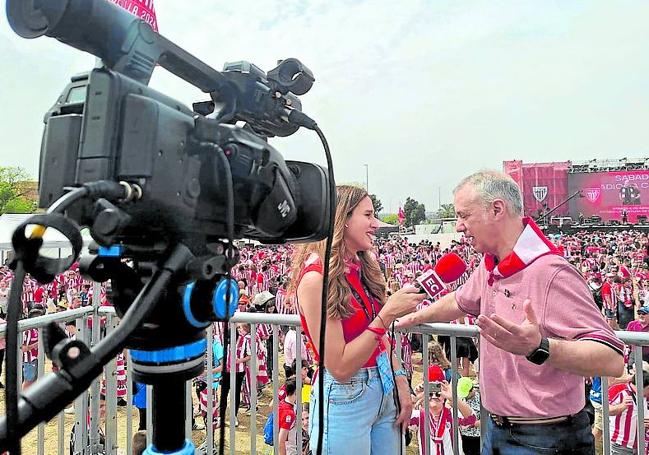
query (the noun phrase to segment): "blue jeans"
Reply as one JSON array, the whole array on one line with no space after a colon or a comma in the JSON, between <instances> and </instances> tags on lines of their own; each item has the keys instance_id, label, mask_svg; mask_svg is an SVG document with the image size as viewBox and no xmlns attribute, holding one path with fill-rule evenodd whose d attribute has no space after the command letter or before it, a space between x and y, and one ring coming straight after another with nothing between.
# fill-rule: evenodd
<instances>
[{"instance_id":1,"label":"blue jeans","mask_svg":"<svg viewBox=\"0 0 649 455\"><path fill-rule=\"evenodd\" d=\"M395 425L396 417L396 407L394 399L394 392L384 396L377 368L363 368L345 383L338 382L328 372L324 371L324 402L323 455L399 455L400 433ZM316 452L319 425L318 416L318 392L316 384L311 390L309 429L311 451Z\"/></svg>"},{"instance_id":2,"label":"blue jeans","mask_svg":"<svg viewBox=\"0 0 649 455\"><path fill-rule=\"evenodd\" d=\"M29 382L33 382L37 379L38 371L38 358L30 362L23 362L22 366L23 372L23 380Z\"/></svg>"},{"instance_id":3,"label":"blue jeans","mask_svg":"<svg viewBox=\"0 0 649 455\"><path fill-rule=\"evenodd\" d=\"M483 442L482 455L488 455L494 454L503 455L570 454L585 455L595 455L594 439L591 430L589 417L584 410L573 416L568 421L555 424L541 425L514 425L510 427L500 427L495 424L491 417L487 418L486 432L483 436Z\"/></svg>"}]
</instances>

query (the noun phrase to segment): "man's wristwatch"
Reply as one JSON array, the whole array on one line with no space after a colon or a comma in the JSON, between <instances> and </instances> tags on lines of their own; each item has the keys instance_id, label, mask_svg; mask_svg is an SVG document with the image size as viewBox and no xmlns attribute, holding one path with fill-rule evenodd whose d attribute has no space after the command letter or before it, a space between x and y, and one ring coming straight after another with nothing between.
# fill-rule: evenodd
<instances>
[{"instance_id":1,"label":"man's wristwatch","mask_svg":"<svg viewBox=\"0 0 649 455\"><path fill-rule=\"evenodd\" d=\"M527 360L537 365L541 365L548 359L550 354L549 349L549 341L547 337L543 337L539 346L539 347L526 356Z\"/></svg>"}]
</instances>

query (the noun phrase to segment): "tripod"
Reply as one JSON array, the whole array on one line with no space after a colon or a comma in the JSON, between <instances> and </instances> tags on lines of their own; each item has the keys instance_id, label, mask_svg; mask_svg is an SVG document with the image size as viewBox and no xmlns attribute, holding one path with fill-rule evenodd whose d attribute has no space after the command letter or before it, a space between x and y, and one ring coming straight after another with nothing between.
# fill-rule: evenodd
<instances>
[{"instance_id":1,"label":"tripod","mask_svg":"<svg viewBox=\"0 0 649 455\"><path fill-rule=\"evenodd\" d=\"M169 248L155 260L142 261L133 268L125 264L113 249L99 248L97 255L84 258L80 264L81 272L97 281L112 280L111 295L116 311L122 318L119 326L91 350L81 341L68 339L57 324L51 324L45 330L47 355L62 368L37 382L22 395L18 404L17 438L24 436L39 423L50 420L71 401L83 392L102 371L103 366L125 347L130 348L135 380L153 386L153 428L152 443L144 454L194 454L194 444L185 438L185 382L201 373L206 350L205 329L213 320L228 320L236 308L238 297L238 288L233 280L226 278L230 269L239 258L233 246L218 248L217 254L196 258L185 245L179 243ZM0 451L6 450L10 443L7 432L7 420L5 416L0 421Z\"/></svg>"}]
</instances>

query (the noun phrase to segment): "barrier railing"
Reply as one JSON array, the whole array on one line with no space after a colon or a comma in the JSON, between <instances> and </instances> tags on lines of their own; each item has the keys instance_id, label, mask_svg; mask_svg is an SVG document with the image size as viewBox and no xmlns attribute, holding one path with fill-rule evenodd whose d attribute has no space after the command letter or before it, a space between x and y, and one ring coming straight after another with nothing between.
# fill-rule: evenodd
<instances>
[{"instance_id":1,"label":"barrier railing","mask_svg":"<svg viewBox=\"0 0 649 455\"><path fill-rule=\"evenodd\" d=\"M116 454L132 454L133 418L130 406L133 394L129 360L126 352L127 375L126 394L127 407L125 433L119 440L125 440L122 445L118 441L119 418L117 408L117 366L114 359L104 368L105 388L105 416L102 416L100 378L96 379L88 390L74 401L74 421L66 424L64 411L56 417L56 453L51 447L45 450L45 424L38 425L36 454ZM251 325L250 394L250 408L249 447L236 447L237 417L235 413L236 370L221 373L229 375L228 453L279 453L278 443L271 449L258 439L264 432L257 427L257 340L255 335L258 323L271 325L273 370L271 375L274 420L273 440L278 441L279 346L280 330L286 327L296 327L299 335L299 316L258 313L236 313L229 326L231 340L236 340L236 323L247 323ZM76 321L77 338L93 345L117 326L118 321L112 307L85 307L19 321L19 331L39 329L38 376L42 377L45 371L45 359L43 346L42 327L51 322L64 323L70 321ZM476 338L479 332L475 326L436 323L417 326L407 331L395 333L397 353L401 347L400 338L405 333L417 333L422 335L422 366L424 372L428 371L429 362L428 345L433 336L444 335L450 337L452 405L454 453L458 453L459 428L458 424L457 367L456 347L458 338ZM199 453L217 453L218 430L211 425L214 393L218 393L211 371L214 366L211 349L214 332L211 326L207 332L208 345L207 366L207 403L206 436ZM649 346L649 333L616 331L622 341L631 346L631 358L638 364L642 364L642 346ZM303 407L301 390L303 385L298 366L295 409L297 417L296 447L302 448L301 416ZM604 455L610 454L609 401L603 398L603 428L602 443ZM644 407L638 406L637 422L638 442L638 453L644 453L645 447ZM187 381L186 436L192 439L192 381ZM424 406L424 437L426 453L430 453L430 413L428 406ZM151 389L147 385L147 442L150 443L151 427ZM635 380L636 390L642 390L643 378L642 368L638 368ZM602 377L602 397L608 397L608 381ZM296 366L302 364L302 351L298 345L296 352ZM424 373L424 397L429 397L430 386ZM230 344L229 357L236 357L236 342ZM19 351L19 383L22 382L22 357ZM481 435L484 429L486 414L481 411ZM5 324L0 326L0 337L4 337ZM103 326L93 322L104 318ZM71 440L70 450L66 450L67 440ZM222 425L226 416L220 417Z\"/></svg>"}]
</instances>

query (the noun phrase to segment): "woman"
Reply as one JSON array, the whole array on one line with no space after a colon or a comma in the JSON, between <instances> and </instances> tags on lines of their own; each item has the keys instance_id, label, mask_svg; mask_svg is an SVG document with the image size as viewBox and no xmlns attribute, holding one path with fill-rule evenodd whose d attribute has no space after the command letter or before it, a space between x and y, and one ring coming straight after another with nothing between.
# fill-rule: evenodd
<instances>
[{"instance_id":1,"label":"woman","mask_svg":"<svg viewBox=\"0 0 649 455\"><path fill-rule=\"evenodd\" d=\"M399 427L405 430L412 408L406 374L395 354L389 347L386 331L396 318L414 311L424 297L415 287L409 286L396 292L386 301L386 284L376 259L372 252L375 232L378 227L371 199L363 189L351 186L340 186L337 190L337 203L329 275L328 297L326 304L327 323L324 365L324 398L326 409L323 436L324 453L351 453L355 455L399 453ZM313 346L319 346L319 332L322 303L323 267L325 240L301 246L295 253L293 271L289 292L296 295L303 328ZM314 379L316 385L312 388L310 419L310 443L313 451L317 450L318 432L321 424L318 420L318 380ZM397 389L390 387L390 361ZM389 371L382 377L376 362ZM397 417L396 396L398 396L401 411Z\"/></svg>"}]
</instances>

